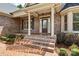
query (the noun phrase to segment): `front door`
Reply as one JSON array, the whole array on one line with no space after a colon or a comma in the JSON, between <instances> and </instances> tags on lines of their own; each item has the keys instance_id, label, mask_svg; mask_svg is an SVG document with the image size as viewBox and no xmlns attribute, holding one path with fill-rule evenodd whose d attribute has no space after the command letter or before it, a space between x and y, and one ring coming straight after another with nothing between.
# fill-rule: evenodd
<instances>
[{"instance_id":1,"label":"front door","mask_svg":"<svg viewBox=\"0 0 79 59\"><path fill-rule=\"evenodd\" d=\"M42 19L42 33L47 33L48 23L48 19Z\"/></svg>"}]
</instances>

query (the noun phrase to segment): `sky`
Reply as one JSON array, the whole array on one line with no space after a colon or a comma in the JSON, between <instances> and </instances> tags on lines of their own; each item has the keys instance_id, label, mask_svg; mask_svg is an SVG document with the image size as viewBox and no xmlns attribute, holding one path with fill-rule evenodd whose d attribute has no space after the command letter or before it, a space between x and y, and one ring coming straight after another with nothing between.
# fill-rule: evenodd
<instances>
[{"instance_id":1,"label":"sky","mask_svg":"<svg viewBox=\"0 0 79 59\"><path fill-rule=\"evenodd\" d=\"M11 3L13 4L17 6L17 5L21 4L23 7L25 3Z\"/></svg>"}]
</instances>

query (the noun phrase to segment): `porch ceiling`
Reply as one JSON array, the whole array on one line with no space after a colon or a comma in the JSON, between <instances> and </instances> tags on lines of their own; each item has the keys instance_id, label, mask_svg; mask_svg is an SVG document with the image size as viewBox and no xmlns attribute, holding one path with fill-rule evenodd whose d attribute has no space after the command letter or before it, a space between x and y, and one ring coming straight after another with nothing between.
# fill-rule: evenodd
<instances>
[{"instance_id":1,"label":"porch ceiling","mask_svg":"<svg viewBox=\"0 0 79 59\"><path fill-rule=\"evenodd\" d=\"M50 3L47 4L40 4L29 7L26 8L22 10L14 12L13 15L13 17L23 17L27 16L27 13L30 12L32 16L33 15L38 16L36 15L44 13L49 13L50 11L51 5L53 8L54 4L48 4Z\"/></svg>"}]
</instances>

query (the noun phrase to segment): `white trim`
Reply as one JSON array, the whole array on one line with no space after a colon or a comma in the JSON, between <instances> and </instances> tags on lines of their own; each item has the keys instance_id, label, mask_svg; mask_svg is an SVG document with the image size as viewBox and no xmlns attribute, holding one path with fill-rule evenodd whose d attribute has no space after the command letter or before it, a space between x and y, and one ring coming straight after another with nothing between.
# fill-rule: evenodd
<instances>
[{"instance_id":1,"label":"white trim","mask_svg":"<svg viewBox=\"0 0 79 59\"><path fill-rule=\"evenodd\" d=\"M28 11L28 35L31 35L31 24L30 13Z\"/></svg>"},{"instance_id":2,"label":"white trim","mask_svg":"<svg viewBox=\"0 0 79 59\"><path fill-rule=\"evenodd\" d=\"M54 12L55 12L53 7L51 7L51 36L54 36Z\"/></svg>"}]
</instances>

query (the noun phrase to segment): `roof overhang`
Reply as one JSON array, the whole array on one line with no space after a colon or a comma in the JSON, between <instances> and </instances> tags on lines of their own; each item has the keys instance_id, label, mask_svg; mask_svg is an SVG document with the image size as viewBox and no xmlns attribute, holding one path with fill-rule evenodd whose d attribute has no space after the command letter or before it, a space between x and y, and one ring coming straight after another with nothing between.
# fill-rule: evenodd
<instances>
[{"instance_id":1,"label":"roof overhang","mask_svg":"<svg viewBox=\"0 0 79 59\"><path fill-rule=\"evenodd\" d=\"M0 12L0 15L2 16L13 17L11 15L3 12Z\"/></svg>"},{"instance_id":2,"label":"roof overhang","mask_svg":"<svg viewBox=\"0 0 79 59\"><path fill-rule=\"evenodd\" d=\"M27 15L28 12L32 13L30 14L35 13L39 13L50 12L51 7L52 7L56 8L53 6L57 6L56 7L60 4L50 3L41 3L39 4L38 4L25 8L18 10L14 12L11 13L13 13L13 17L20 17L26 15Z\"/></svg>"},{"instance_id":3,"label":"roof overhang","mask_svg":"<svg viewBox=\"0 0 79 59\"><path fill-rule=\"evenodd\" d=\"M63 15L67 14L69 12L73 12L74 13L79 12L79 6L73 6L68 8L67 8L61 11L60 14Z\"/></svg>"}]
</instances>

